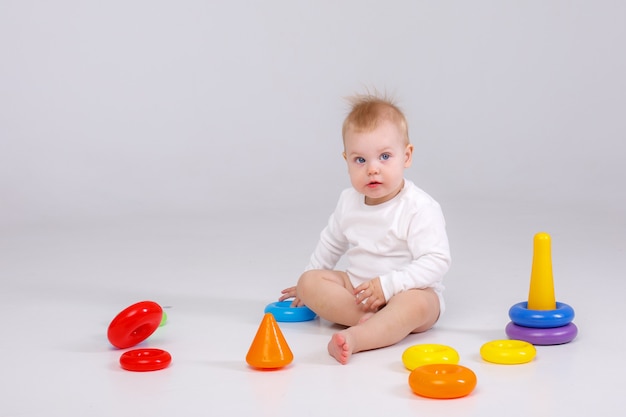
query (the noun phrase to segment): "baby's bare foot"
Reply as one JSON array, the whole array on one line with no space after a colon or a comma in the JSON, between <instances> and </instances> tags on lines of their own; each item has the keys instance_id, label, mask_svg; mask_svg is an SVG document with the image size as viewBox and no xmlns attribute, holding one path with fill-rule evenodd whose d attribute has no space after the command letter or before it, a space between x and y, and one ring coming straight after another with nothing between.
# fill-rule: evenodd
<instances>
[{"instance_id":1,"label":"baby's bare foot","mask_svg":"<svg viewBox=\"0 0 626 417\"><path fill-rule=\"evenodd\" d=\"M338 332L333 335L330 342L328 344L328 350L329 354L342 364L347 364L348 361L352 353L352 347L350 346L349 337L346 333L342 332Z\"/></svg>"}]
</instances>

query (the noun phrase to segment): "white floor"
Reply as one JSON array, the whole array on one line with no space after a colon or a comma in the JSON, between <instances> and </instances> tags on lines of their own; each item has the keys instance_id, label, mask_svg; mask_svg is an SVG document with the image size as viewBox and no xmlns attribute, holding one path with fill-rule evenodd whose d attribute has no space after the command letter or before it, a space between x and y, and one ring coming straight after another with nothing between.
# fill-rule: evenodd
<instances>
[{"instance_id":1,"label":"white floor","mask_svg":"<svg viewBox=\"0 0 626 417\"><path fill-rule=\"evenodd\" d=\"M314 244L327 213L278 212L250 219L246 213L209 216L96 220L5 229L0 236L0 314L3 323L0 341L0 416L218 416L241 415L268 416L436 415L443 416L615 416L624 414L623 392L626 387L624 356L625 228L624 216L619 210L603 213L546 209L535 205L512 207L456 203L444 204L453 254L453 267L446 278L447 311L435 328L424 334L411 336L396 346L354 355L349 365L341 366L326 353L326 344L336 327L324 321L279 324L295 358L291 365L278 371L262 372L249 368L244 359L262 318L265 305L276 300L282 288L294 283ZM504 338L510 305L527 299L534 233L541 231L551 233L556 299L574 306L579 335L571 344L538 347L536 360L526 365L493 365L482 360L478 350L487 341ZM475 371L479 384L470 396L454 400L432 400L413 395L400 357L406 347L422 343L441 343L457 349L463 365ZM154 300L165 308L170 320L140 346L162 348L172 353L173 364L165 370L145 373L123 371L117 362L122 352L109 345L105 333L112 318L125 307L140 300Z\"/></svg>"}]
</instances>

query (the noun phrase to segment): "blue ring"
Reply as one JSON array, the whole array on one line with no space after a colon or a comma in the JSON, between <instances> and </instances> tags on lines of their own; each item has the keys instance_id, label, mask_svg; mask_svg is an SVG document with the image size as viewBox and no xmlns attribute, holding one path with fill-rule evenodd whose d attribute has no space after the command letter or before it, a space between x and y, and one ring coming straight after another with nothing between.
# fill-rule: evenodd
<instances>
[{"instance_id":1,"label":"blue ring","mask_svg":"<svg viewBox=\"0 0 626 417\"><path fill-rule=\"evenodd\" d=\"M534 328L552 328L565 326L573 321L575 313L572 307L564 303L556 302L556 309L546 310L535 310L527 308L528 302L521 302L512 306L509 311L509 316L512 322L520 326Z\"/></svg>"},{"instance_id":2,"label":"blue ring","mask_svg":"<svg viewBox=\"0 0 626 417\"><path fill-rule=\"evenodd\" d=\"M574 323L570 323L564 326L552 328L533 328L520 326L510 321L505 328L506 335L511 339L525 341L534 345L555 345L567 343L571 341L577 336L578 330Z\"/></svg>"},{"instance_id":3,"label":"blue ring","mask_svg":"<svg viewBox=\"0 0 626 417\"><path fill-rule=\"evenodd\" d=\"M270 313L273 315L277 322L300 322L313 320L316 316L316 314L306 306L296 307L291 307L292 301L285 301L275 302L267 305L263 313Z\"/></svg>"}]
</instances>

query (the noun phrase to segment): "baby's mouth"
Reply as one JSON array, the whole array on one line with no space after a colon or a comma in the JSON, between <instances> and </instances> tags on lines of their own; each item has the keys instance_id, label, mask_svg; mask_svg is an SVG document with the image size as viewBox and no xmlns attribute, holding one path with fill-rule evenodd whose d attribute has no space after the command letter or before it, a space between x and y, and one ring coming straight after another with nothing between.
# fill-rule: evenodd
<instances>
[{"instance_id":1,"label":"baby's mouth","mask_svg":"<svg viewBox=\"0 0 626 417\"><path fill-rule=\"evenodd\" d=\"M372 181L368 183L367 186L371 188L375 187L381 184L381 183L376 181Z\"/></svg>"}]
</instances>

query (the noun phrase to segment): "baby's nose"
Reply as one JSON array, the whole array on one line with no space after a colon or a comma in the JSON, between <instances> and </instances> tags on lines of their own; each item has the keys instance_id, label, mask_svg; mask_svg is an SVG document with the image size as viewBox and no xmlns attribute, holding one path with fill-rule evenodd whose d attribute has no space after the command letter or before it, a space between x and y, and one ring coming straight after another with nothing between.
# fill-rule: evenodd
<instances>
[{"instance_id":1,"label":"baby's nose","mask_svg":"<svg viewBox=\"0 0 626 417\"><path fill-rule=\"evenodd\" d=\"M369 175L376 174L379 172L379 167L378 163L374 162L368 165L368 173Z\"/></svg>"}]
</instances>

